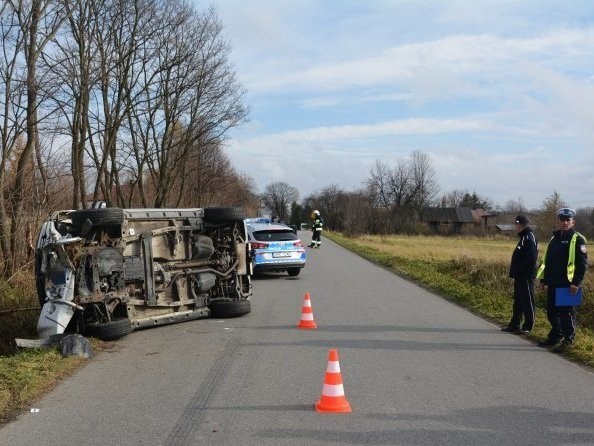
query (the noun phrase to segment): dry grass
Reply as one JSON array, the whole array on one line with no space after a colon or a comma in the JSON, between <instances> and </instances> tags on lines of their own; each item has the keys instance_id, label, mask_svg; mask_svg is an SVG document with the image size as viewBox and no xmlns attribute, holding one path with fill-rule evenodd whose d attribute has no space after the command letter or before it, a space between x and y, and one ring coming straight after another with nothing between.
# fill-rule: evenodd
<instances>
[{"instance_id":1,"label":"dry grass","mask_svg":"<svg viewBox=\"0 0 594 446\"><path fill-rule=\"evenodd\" d=\"M449 237L427 236L383 236L363 235L365 236L354 237L353 241L363 244L391 255L421 260L454 260L463 258L472 259L478 259L486 261L508 262L517 240L510 238L494 238L490 239L473 237Z\"/></svg>"},{"instance_id":2,"label":"dry grass","mask_svg":"<svg viewBox=\"0 0 594 446\"><path fill-rule=\"evenodd\" d=\"M0 357L4 355L8 355L15 352L16 348L14 342L14 338L30 338L36 336L36 330L37 320L39 316L39 306L33 271L29 269L23 269L11 277L10 281L0 280Z\"/></svg>"},{"instance_id":3,"label":"dry grass","mask_svg":"<svg viewBox=\"0 0 594 446\"><path fill-rule=\"evenodd\" d=\"M9 357L0 357L0 423L8 421L28 406L36 399L53 388L62 379L70 374L86 361L79 357L62 358L56 348L47 350L26 350Z\"/></svg>"}]
</instances>

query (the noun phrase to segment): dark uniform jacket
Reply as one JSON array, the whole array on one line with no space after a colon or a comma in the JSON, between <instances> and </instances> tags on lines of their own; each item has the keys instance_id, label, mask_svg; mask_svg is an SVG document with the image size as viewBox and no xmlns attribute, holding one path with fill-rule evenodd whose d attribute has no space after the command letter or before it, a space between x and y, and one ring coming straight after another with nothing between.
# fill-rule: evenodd
<instances>
[{"instance_id":1,"label":"dark uniform jacket","mask_svg":"<svg viewBox=\"0 0 594 446\"><path fill-rule=\"evenodd\" d=\"M314 232L317 231L321 231L323 227L323 220L321 216L316 216L318 217L315 217L312 224L312 228Z\"/></svg>"},{"instance_id":2,"label":"dark uniform jacket","mask_svg":"<svg viewBox=\"0 0 594 446\"><path fill-rule=\"evenodd\" d=\"M553 233L553 237L549 242L546 254L544 276L542 280L545 284L557 287L566 287L570 285L567 275L567 266L569 254L570 241L575 232L574 228L567 231L558 230ZM575 271L571 284L579 286L583 280L588 263L586 247L586 243L583 237L578 235L576 242L575 257Z\"/></svg>"},{"instance_id":3,"label":"dark uniform jacket","mask_svg":"<svg viewBox=\"0 0 594 446\"><path fill-rule=\"evenodd\" d=\"M537 258L538 254L537 247L537 241L531 228L527 227L518 233L519 240L513 253L510 266L509 277L516 279L525 279L527 280L536 278L537 264Z\"/></svg>"}]
</instances>

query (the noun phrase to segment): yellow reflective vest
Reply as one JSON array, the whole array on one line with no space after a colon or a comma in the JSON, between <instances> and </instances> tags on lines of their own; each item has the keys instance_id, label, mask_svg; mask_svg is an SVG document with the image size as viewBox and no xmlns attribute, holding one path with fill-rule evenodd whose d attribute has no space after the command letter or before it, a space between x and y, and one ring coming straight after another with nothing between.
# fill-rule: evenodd
<instances>
[{"instance_id":1,"label":"yellow reflective vest","mask_svg":"<svg viewBox=\"0 0 594 446\"><path fill-rule=\"evenodd\" d=\"M567 269L567 277L570 283L574 277L575 269L575 252L577 237L580 236L586 241L585 237L576 231L573 235L570 241ZM536 279L543 279L544 275L546 257L548 248L548 244L538 269Z\"/></svg>"}]
</instances>

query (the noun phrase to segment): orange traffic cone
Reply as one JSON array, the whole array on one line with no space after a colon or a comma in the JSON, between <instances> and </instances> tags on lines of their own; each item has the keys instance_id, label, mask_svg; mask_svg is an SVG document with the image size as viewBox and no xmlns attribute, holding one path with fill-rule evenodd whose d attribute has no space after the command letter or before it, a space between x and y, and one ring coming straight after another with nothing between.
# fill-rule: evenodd
<instances>
[{"instance_id":1,"label":"orange traffic cone","mask_svg":"<svg viewBox=\"0 0 594 446\"><path fill-rule=\"evenodd\" d=\"M314 329L318 327L314 320L312 308L310 298L309 292L306 292L304 298L302 309L302 313L301 318L297 326L298 328L303 329Z\"/></svg>"},{"instance_id":2,"label":"orange traffic cone","mask_svg":"<svg viewBox=\"0 0 594 446\"><path fill-rule=\"evenodd\" d=\"M327 412L344 413L351 412L351 407L345 396L338 358L338 353L336 349L330 349L329 354L328 363L321 398L315 405L317 412Z\"/></svg>"}]
</instances>

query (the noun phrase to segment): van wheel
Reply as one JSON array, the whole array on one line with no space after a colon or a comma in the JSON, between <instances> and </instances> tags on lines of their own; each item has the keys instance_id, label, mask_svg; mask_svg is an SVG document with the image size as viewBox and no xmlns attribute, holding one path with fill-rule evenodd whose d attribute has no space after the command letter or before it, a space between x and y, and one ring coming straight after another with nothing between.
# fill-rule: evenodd
<instances>
[{"instance_id":1,"label":"van wheel","mask_svg":"<svg viewBox=\"0 0 594 446\"><path fill-rule=\"evenodd\" d=\"M233 317L238 317L248 313L251 311L251 301L247 300L234 301L222 300L218 300L216 301L211 301L209 307L211 311L211 316L214 317L226 318Z\"/></svg>"},{"instance_id":2,"label":"van wheel","mask_svg":"<svg viewBox=\"0 0 594 446\"><path fill-rule=\"evenodd\" d=\"M232 222L245 219L245 212L243 208L239 207L222 207L217 208L204 208L204 219L209 222L214 223L225 223Z\"/></svg>"},{"instance_id":3,"label":"van wheel","mask_svg":"<svg viewBox=\"0 0 594 446\"><path fill-rule=\"evenodd\" d=\"M301 268L289 268L288 270L287 268L287 273L292 277L298 276L300 274Z\"/></svg>"},{"instance_id":4,"label":"van wheel","mask_svg":"<svg viewBox=\"0 0 594 446\"><path fill-rule=\"evenodd\" d=\"M72 212L71 216L74 235L79 234L83 225L86 220L89 220L92 226L116 226L121 225L124 221L124 212L122 208L101 208L99 209L85 209Z\"/></svg>"},{"instance_id":5,"label":"van wheel","mask_svg":"<svg viewBox=\"0 0 594 446\"><path fill-rule=\"evenodd\" d=\"M89 323L85 324L85 335L91 337L95 337L105 341L115 340L125 336L132 332L132 324L129 318L119 318L108 322L100 323Z\"/></svg>"}]
</instances>

